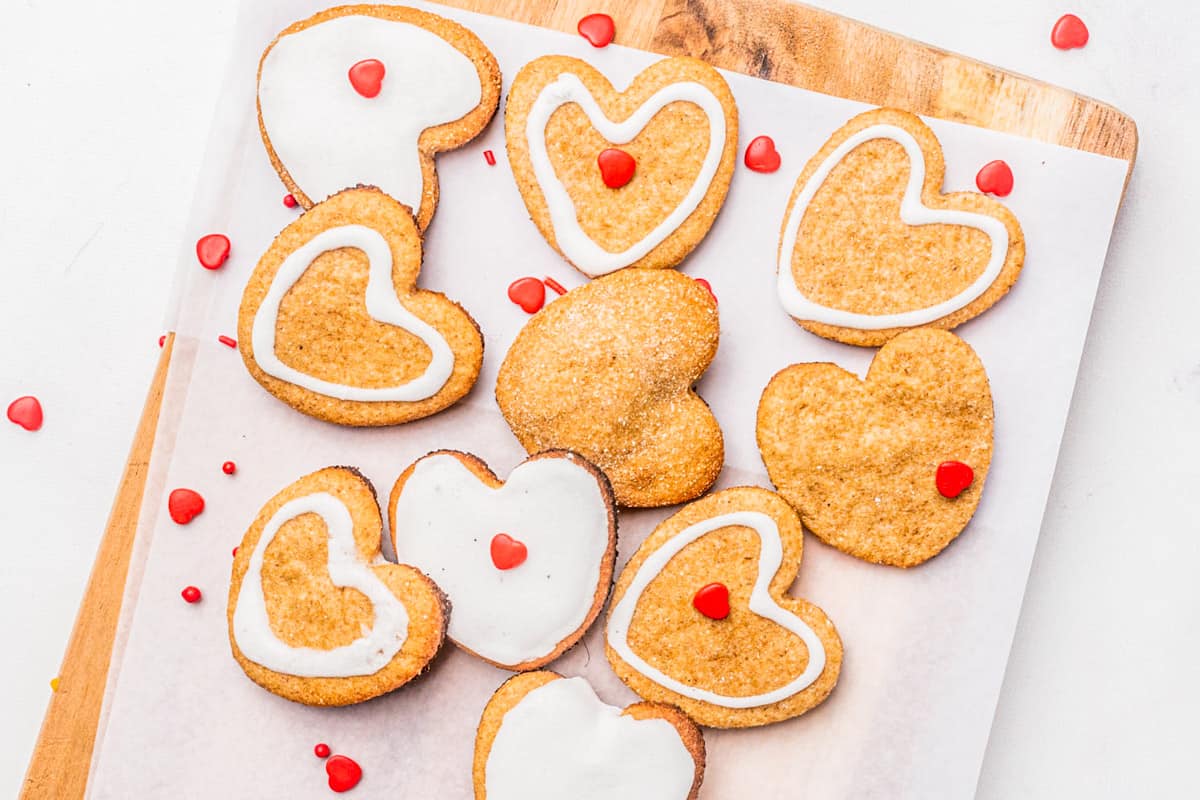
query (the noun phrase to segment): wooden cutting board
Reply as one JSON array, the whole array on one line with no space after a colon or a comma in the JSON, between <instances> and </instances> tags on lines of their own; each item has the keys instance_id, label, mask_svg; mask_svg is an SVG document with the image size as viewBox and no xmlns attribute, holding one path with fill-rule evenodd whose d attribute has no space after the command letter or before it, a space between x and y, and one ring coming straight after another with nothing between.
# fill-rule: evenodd
<instances>
[{"instance_id":1,"label":"wooden cutting board","mask_svg":"<svg viewBox=\"0 0 1200 800\"><path fill-rule=\"evenodd\" d=\"M1106 104L823 11L781 0L440 0L443 4L573 33L580 16L603 10L617 21L617 43L670 55L690 55L730 70L872 104L894 106L928 116L965 123L1127 160L1131 172L1138 147L1134 120ZM115 501L62 663L58 688L51 699L20 796L25 800L75 800L84 796L128 569L173 343L169 336L158 364Z\"/></svg>"}]
</instances>

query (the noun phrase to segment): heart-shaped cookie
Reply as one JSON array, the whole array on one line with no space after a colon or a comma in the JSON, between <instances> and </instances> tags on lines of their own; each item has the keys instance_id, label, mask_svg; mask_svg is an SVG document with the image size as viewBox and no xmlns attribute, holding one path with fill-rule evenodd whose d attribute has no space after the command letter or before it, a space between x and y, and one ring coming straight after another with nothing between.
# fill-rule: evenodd
<instances>
[{"instance_id":1,"label":"heart-shaped cookie","mask_svg":"<svg viewBox=\"0 0 1200 800\"><path fill-rule=\"evenodd\" d=\"M628 269L609 275L568 292L532 317L515 339L499 370L495 394L502 414L523 446L530 454L550 449L572 450L600 468L611 482L618 504L637 507L664 506L700 496L715 480L724 462L722 431L705 403L692 388L714 357L720 335L715 299L701 284L673 270Z\"/></svg>"},{"instance_id":2,"label":"heart-shaped cookie","mask_svg":"<svg viewBox=\"0 0 1200 800\"><path fill-rule=\"evenodd\" d=\"M611 489L604 475L580 457L563 451L543 452L517 466L503 482L477 457L456 451L438 451L423 457L403 472L392 490L389 506L389 524L397 560L423 570L446 592L455 610L447 634L458 646L498 666L518 671L538 668L558 657L581 638L599 613L612 580L616 540L616 520Z\"/></svg>"},{"instance_id":3,"label":"heart-shaped cookie","mask_svg":"<svg viewBox=\"0 0 1200 800\"><path fill-rule=\"evenodd\" d=\"M239 313L238 346L251 375L272 394L305 414L335 423L359 426L391 425L426 417L456 402L470 390L481 367L483 343L478 326L462 308L441 294L415 288L422 257L421 236L408 209L375 188L358 188L338 193L286 226L259 261L244 290Z\"/></svg>"},{"instance_id":4,"label":"heart-shaped cookie","mask_svg":"<svg viewBox=\"0 0 1200 800\"><path fill-rule=\"evenodd\" d=\"M787 367L772 378L760 399L757 421L758 444L769 476L780 493L798 510L806 527L824 541L854 556L877 563L906 567L924 562L944 549L967 525L981 497L993 450L993 406L986 370L972 349L954 334L934 329L919 329L899 335L879 350L864 380L830 363L806 363ZM965 489L960 478L953 488L958 494L939 492L939 466L958 461L973 475Z\"/></svg>"},{"instance_id":5,"label":"heart-shaped cookie","mask_svg":"<svg viewBox=\"0 0 1200 800\"><path fill-rule=\"evenodd\" d=\"M473 769L475 800L614 800L695 800L702 782L705 763L705 742L699 728L677 709L657 703L637 703L622 710L602 702L584 678L565 678L552 672L532 672L512 677L497 690L484 709L477 731Z\"/></svg>"},{"instance_id":6,"label":"heart-shaped cookie","mask_svg":"<svg viewBox=\"0 0 1200 800\"><path fill-rule=\"evenodd\" d=\"M662 59L639 74L624 92L616 91L605 76L582 60L563 56L545 56L527 64L515 78L506 103L505 136L513 173L532 218L548 242L580 271L594 278L628 266L660 268L677 266L705 236L722 206L735 165L737 142L737 113L734 98L720 72L700 60L680 57ZM616 148L633 159L621 168L625 181L606 180L600 154Z\"/></svg>"},{"instance_id":7,"label":"heart-shaped cookie","mask_svg":"<svg viewBox=\"0 0 1200 800\"><path fill-rule=\"evenodd\" d=\"M780 496L759 487L737 487L712 494L687 506L657 526L626 565L616 583L606 629L606 655L618 676L644 699L676 705L700 725L725 728L758 726L800 715L824 701L838 681L843 649L834 625L819 607L787 594L799 571L804 537L799 516ZM721 613L707 613L716 584L725 588Z\"/></svg>"},{"instance_id":8,"label":"heart-shaped cookie","mask_svg":"<svg viewBox=\"0 0 1200 800\"><path fill-rule=\"evenodd\" d=\"M784 309L804 327L820 336L856 345L879 346L905 329L923 326L951 329L983 312L1005 295L1017 278L1024 262L1024 237L1015 216L997 200L975 192L941 193L945 167L941 146L932 131L915 115L893 109L878 109L855 116L835 134L806 165L795 186L784 219L778 257L778 294Z\"/></svg>"},{"instance_id":9,"label":"heart-shaped cookie","mask_svg":"<svg viewBox=\"0 0 1200 800\"><path fill-rule=\"evenodd\" d=\"M384 562L381 553L382 519L372 485L355 470L344 467L330 467L303 477L280 492L262 508L235 552L228 604L228 631L234 658L253 681L283 698L310 705L337 706L360 702L394 690L422 673L443 642L449 608L435 584L414 567Z\"/></svg>"},{"instance_id":10,"label":"heart-shaped cookie","mask_svg":"<svg viewBox=\"0 0 1200 800\"><path fill-rule=\"evenodd\" d=\"M405 6L359 5L327 9L284 30L263 53L258 72L259 128L270 159L291 194L307 209L342 189L362 184L375 185L413 210L422 231L432 218L439 196L434 154L461 146L479 134L491 120L499 101L501 77L495 57L471 30L437 15Z\"/></svg>"}]
</instances>

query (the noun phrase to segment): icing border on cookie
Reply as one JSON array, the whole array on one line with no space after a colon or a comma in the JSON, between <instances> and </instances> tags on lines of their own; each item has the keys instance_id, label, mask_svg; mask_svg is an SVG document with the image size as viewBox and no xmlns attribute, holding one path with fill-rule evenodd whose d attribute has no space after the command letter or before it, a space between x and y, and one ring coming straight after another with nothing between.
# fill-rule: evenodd
<instances>
[{"instance_id":1,"label":"icing border on cookie","mask_svg":"<svg viewBox=\"0 0 1200 800\"><path fill-rule=\"evenodd\" d=\"M748 709L780 702L804 690L818 679L824 670L826 659L824 646L817 634L799 617L778 605L769 593L769 583L782 564L783 550L777 524L768 514L755 511L739 511L718 515L693 524L669 539L643 561L618 603L612 609L607 628L608 644L635 670L666 689L694 700L726 708ZM737 696L723 695L685 684L667 675L633 652L627 637L638 602L644 591L674 557L688 545L709 533L729 526L743 526L755 530L760 540L758 571L748 604L752 612L777 624L800 637L808 649L808 662L802 674L780 688L759 695Z\"/></svg>"},{"instance_id":2,"label":"icing border on cookie","mask_svg":"<svg viewBox=\"0 0 1200 800\"><path fill-rule=\"evenodd\" d=\"M986 292L999 276L1007 259L1009 240L1008 230L1001 220L984 214L951 209L934 209L924 205L921 198L926 172L925 156L917 140L910 132L896 125L880 124L862 129L845 140L817 167L794 202L786 223L779 250L777 283L780 302L789 315L799 320L865 330L880 330L928 324L964 308ZM854 312L821 305L810 300L800 292L791 268L799 229L809 205L834 168L855 148L874 139L889 139L903 146L909 158L910 172L900 207L900 220L911 226L940 223L969 227L982 231L991 239L992 251L988 264L978 278L959 294L935 305L903 312L877 315Z\"/></svg>"},{"instance_id":3,"label":"icing border on cookie","mask_svg":"<svg viewBox=\"0 0 1200 800\"><path fill-rule=\"evenodd\" d=\"M265 526L252 554L241 584L233 617L232 633L238 647L246 658L274 672L307 678L370 676L385 667L402 648L407 639L409 616L404 605L361 559L355 542L353 519L347 506L337 497L326 492L318 492L286 502L275 512ZM367 596L374 608L374 619L369 633L349 644L329 650L290 646L279 639L271 629L262 584L262 569L265 552L283 524L309 512L320 516L328 529L328 575L335 586L352 588Z\"/></svg>"},{"instance_id":4,"label":"icing border on cookie","mask_svg":"<svg viewBox=\"0 0 1200 800\"><path fill-rule=\"evenodd\" d=\"M613 123L602 111L591 93L577 75L565 71L541 90L526 118L526 137L535 178L544 195L557 245L567 259L590 277L605 275L642 259L665 240L688 219L704 199L719 168L725 146L726 128L725 110L714 93L701 83L690 81L669 84L656 92L623 122ZM686 195L669 215L641 240L622 252L615 253L602 249L581 229L574 204L566 188L555 173L547 152L546 128L553 114L563 105L576 102L603 138L616 145L627 144L668 104L678 101L689 102L701 108L709 121L709 147L696 179Z\"/></svg>"},{"instance_id":5,"label":"icing border on cookie","mask_svg":"<svg viewBox=\"0 0 1200 800\"><path fill-rule=\"evenodd\" d=\"M254 360L265 374L316 393L339 400L365 402L419 401L435 396L452 376L454 364L454 354L443 336L433 327L409 311L397 297L392 279L393 258L388 241L377 231L360 223L326 229L287 256L275 274L267 292L255 314L252 330ZM280 303L316 258L328 251L352 247L363 252L369 261L369 275L365 295L367 313L376 321L401 328L417 337L431 349L431 360L423 374L404 384L383 388L353 387L326 381L284 364L275 353L276 329Z\"/></svg>"}]
</instances>

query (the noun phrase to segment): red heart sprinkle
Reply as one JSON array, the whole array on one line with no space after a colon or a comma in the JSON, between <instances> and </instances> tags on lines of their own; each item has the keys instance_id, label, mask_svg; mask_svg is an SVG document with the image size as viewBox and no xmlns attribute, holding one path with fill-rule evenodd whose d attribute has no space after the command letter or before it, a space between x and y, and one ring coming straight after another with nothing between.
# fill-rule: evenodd
<instances>
[{"instance_id":1,"label":"red heart sprinkle","mask_svg":"<svg viewBox=\"0 0 1200 800\"><path fill-rule=\"evenodd\" d=\"M577 28L579 34L589 41L591 45L598 48L604 47L613 41L615 33L615 25L611 16L601 13L588 14L580 19Z\"/></svg>"},{"instance_id":2,"label":"red heart sprinkle","mask_svg":"<svg viewBox=\"0 0 1200 800\"><path fill-rule=\"evenodd\" d=\"M490 546L490 552L493 563L497 569L508 570L520 566L527 559L527 549L525 544L503 532L493 536Z\"/></svg>"},{"instance_id":3,"label":"red heart sprinkle","mask_svg":"<svg viewBox=\"0 0 1200 800\"><path fill-rule=\"evenodd\" d=\"M703 615L715 620L723 620L729 615L730 611L728 588L723 583L715 582L707 585L698 590L693 598L693 606Z\"/></svg>"},{"instance_id":4,"label":"red heart sprinkle","mask_svg":"<svg viewBox=\"0 0 1200 800\"><path fill-rule=\"evenodd\" d=\"M545 296L545 287L542 281L532 277L523 277L512 283L508 288L507 293L510 300L521 307L526 312L532 314L537 312L543 307Z\"/></svg>"},{"instance_id":5,"label":"red heart sprinkle","mask_svg":"<svg viewBox=\"0 0 1200 800\"><path fill-rule=\"evenodd\" d=\"M1002 160L994 160L984 165L977 174L976 179L977 188L982 192L1005 198L1011 193L1014 183L1013 174L1008 164Z\"/></svg>"},{"instance_id":6,"label":"red heart sprinkle","mask_svg":"<svg viewBox=\"0 0 1200 800\"><path fill-rule=\"evenodd\" d=\"M283 201L284 206L288 208L295 208L298 204L297 200L293 195L289 193L284 196Z\"/></svg>"},{"instance_id":7,"label":"red heart sprinkle","mask_svg":"<svg viewBox=\"0 0 1200 800\"><path fill-rule=\"evenodd\" d=\"M709 281L703 278L694 278L695 282L701 285L712 297L715 305L718 301L714 291Z\"/></svg>"},{"instance_id":8,"label":"red heart sprinkle","mask_svg":"<svg viewBox=\"0 0 1200 800\"><path fill-rule=\"evenodd\" d=\"M7 408L7 415L9 420L29 431L38 431L42 426L44 417L42 407L38 399L32 396L23 396L13 401Z\"/></svg>"},{"instance_id":9,"label":"red heart sprinkle","mask_svg":"<svg viewBox=\"0 0 1200 800\"><path fill-rule=\"evenodd\" d=\"M168 500L168 511L173 521L181 525L187 524L204 510L205 502L201 495L191 489L183 488L177 488L170 493Z\"/></svg>"},{"instance_id":10,"label":"red heart sprinkle","mask_svg":"<svg viewBox=\"0 0 1200 800\"><path fill-rule=\"evenodd\" d=\"M222 464L222 471L227 475L231 475L235 474L236 470L236 466L235 462L231 461L227 461Z\"/></svg>"},{"instance_id":11,"label":"red heart sprinkle","mask_svg":"<svg viewBox=\"0 0 1200 800\"><path fill-rule=\"evenodd\" d=\"M231 248L230 240L223 234L210 234L198 239L196 246L196 252L199 261L204 268L211 270L215 270L221 267L229 257Z\"/></svg>"},{"instance_id":12,"label":"red heart sprinkle","mask_svg":"<svg viewBox=\"0 0 1200 800\"><path fill-rule=\"evenodd\" d=\"M339 793L347 791L355 787L362 778L362 769L353 759L339 754L329 758L325 765L330 789Z\"/></svg>"},{"instance_id":13,"label":"red heart sprinkle","mask_svg":"<svg viewBox=\"0 0 1200 800\"><path fill-rule=\"evenodd\" d=\"M1064 50L1084 47L1089 39L1089 32L1087 26L1078 16L1071 14L1064 14L1054 25L1051 35L1051 41L1054 47Z\"/></svg>"},{"instance_id":14,"label":"red heart sprinkle","mask_svg":"<svg viewBox=\"0 0 1200 800\"><path fill-rule=\"evenodd\" d=\"M163 347L165 343L166 335L160 335L158 342L159 347L161 348Z\"/></svg>"},{"instance_id":15,"label":"red heart sprinkle","mask_svg":"<svg viewBox=\"0 0 1200 800\"><path fill-rule=\"evenodd\" d=\"M232 549L231 553L232 557L236 558L239 548L240 547L236 546Z\"/></svg>"},{"instance_id":16,"label":"red heart sprinkle","mask_svg":"<svg viewBox=\"0 0 1200 800\"><path fill-rule=\"evenodd\" d=\"M774 141L768 136L763 135L755 138L750 142L745 151L744 160L745 166L754 171L764 173L770 173L778 170L781 164L781 157L775 146Z\"/></svg>"},{"instance_id":17,"label":"red heart sprinkle","mask_svg":"<svg viewBox=\"0 0 1200 800\"><path fill-rule=\"evenodd\" d=\"M382 84L386 71L384 64L376 59L368 59L357 62L349 70L348 75L350 83L359 94L367 98L374 98L381 92Z\"/></svg>"},{"instance_id":18,"label":"red heart sprinkle","mask_svg":"<svg viewBox=\"0 0 1200 800\"><path fill-rule=\"evenodd\" d=\"M972 484L974 477L973 469L967 464L956 461L947 461L938 465L936 473L936 485L939 493L948 498L956 498Z\"/></svg>"},{"instance_id":19,"label":"red heart sprinkle","mask_svg":"<svg viewBox=\"0 0 1200 800\"><path fill-rule=\"evenodd\" d=\"M184 600L189 604L193 604L200 601L202 598L202 593L196 586L187 586L182 590L181 595Z\"/></svg>"},{"instance_id":20,"label":"red heart sprinkle","mask_svg":"<svg viewBox=\"0 0 1200 800\"><path fill-rule=\"evenodd\" d=\"M329 757L331 753L330 747L324 743L318 743L314 748L314 754L319 758L323 759Z\"/></svg>"},{"instance_id":21,"label":"red heart sprinkle","mask_svg":"<svg viewBox=\"0 0 1200 800\"><path fill-rule=\"evenodd\" d=\"M621 188L631 181L636 170L636 163L633 157L625 151L615 148L609 148L604 150L598 155L597 162L605 185L614 189Z\"/></svg>"}]
</instances>

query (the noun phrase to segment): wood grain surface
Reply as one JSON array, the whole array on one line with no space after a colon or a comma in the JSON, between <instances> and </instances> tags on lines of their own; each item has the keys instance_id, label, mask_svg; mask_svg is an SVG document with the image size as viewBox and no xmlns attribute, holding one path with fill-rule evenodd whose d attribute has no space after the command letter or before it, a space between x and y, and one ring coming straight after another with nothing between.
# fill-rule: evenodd
<instances>
[{"instance_id":1,"label":"wood grain surface","mask_svg":"<svg viewBox=\"0 0 1200 800\"><path fill-rule=\"evenodd\" d=\"M823 11L781 0L440 0L443 4L573 33L580 17L600 10L617 20L617 43L670 55L692 55L722 68L872 104L894 106L920 114L992 129L1127 160L1131 171L1138 147L1135 122L1109 105ZM61 666L59 689L52 696L22 790L22 800L75 800L84 796L126 578L173 341L169 336L154 377L114 505Z\"/></svg>"}]
</instances>

